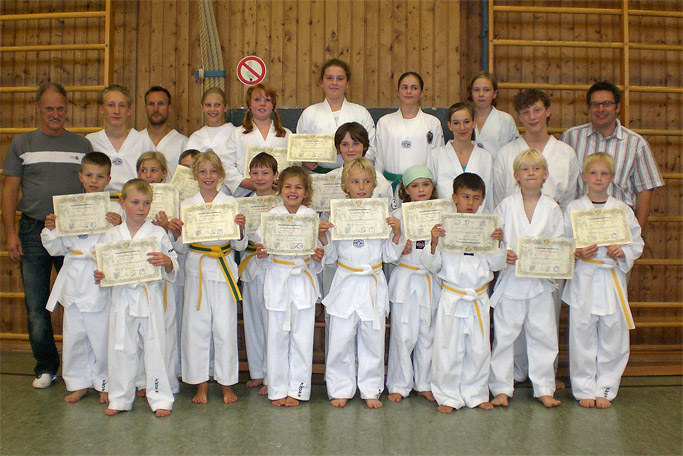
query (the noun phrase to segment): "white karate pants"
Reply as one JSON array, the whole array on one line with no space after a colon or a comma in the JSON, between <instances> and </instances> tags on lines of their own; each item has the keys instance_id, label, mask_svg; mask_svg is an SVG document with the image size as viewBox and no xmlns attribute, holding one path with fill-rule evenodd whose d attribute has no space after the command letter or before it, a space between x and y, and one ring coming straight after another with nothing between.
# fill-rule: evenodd
<instances>
[{"instance_id":1,"label":"white karate pants","mask_svg":"<svg viewBox=\"0 0 683 456\"><path fill-rule=\"evenodd\" d=\"M109 324L109 307L99 312L81 312L75 304L65 308L63 314L63 359L62 374L68 391L74 391L87 388L93 388L100 392L108 391L107 352L107 336Z\"/></svg>"},{"instance_id":2,"label":"white karate pants","mask_svg":"<svg viewBox=\"0 0 683 456\"><path fill-rule=\"evenodd\" d=\"M263 295L264 285L264 280L263 276L257 276L252 282L242 282L242 304L245 341L249 372L251 379L266 379L266 339L268 319L268 313L266 309Z\"/></svg>"}]
</instances>

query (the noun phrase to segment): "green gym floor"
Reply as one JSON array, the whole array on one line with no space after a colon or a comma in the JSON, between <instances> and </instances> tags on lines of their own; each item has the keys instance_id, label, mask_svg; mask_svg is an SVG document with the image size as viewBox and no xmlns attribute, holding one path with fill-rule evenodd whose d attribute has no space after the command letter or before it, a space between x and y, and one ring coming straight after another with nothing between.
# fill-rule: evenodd
<instances>
[{"instance_id":1,"label":"green gym floor","mask_svg":"<svg viewBox=\"0 0 683 456\"><path fill-rule=\"evenodd\" d=\"M257 395L257 389L247 389L243 382L233 387L240 400L228 406L222 403L219 384L210 384L208 405L193 405L194 386L182 385L170 417L156 419L144 399L137 399L132 411L112 417L106 417L95 393L77 403L69 405L62 400L67 391L61 378L50 389L38 390L31 388L33 360L28 353L1 352L0 357L0 455L85 454L241 454L302 454L410 454L683 454L682 377L625 377L617 398L609 410L583 409L572 397L569 389L555 395L563 402L560 407L548 410L531 398L531 387L525 383L518 386L510 406L489 411L463 409L448 415L438 413L434 404L414 395L397 404L391 403L383 396L384 408L370 411L357 396L342 410L329 405L323 384L314 386L312 400L295 408L276 408L265 398Z\"/></svg>"}]
</instances>

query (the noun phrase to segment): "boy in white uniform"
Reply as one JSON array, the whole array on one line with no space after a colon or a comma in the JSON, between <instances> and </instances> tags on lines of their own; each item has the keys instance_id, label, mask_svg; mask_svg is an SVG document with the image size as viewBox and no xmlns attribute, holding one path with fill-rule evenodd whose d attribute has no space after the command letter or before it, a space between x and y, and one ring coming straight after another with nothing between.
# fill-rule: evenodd
<instances>
[{"instance_id":1,"label":"boy in white uniform","mask_svg":"<svg viewBox=\"0 0 683 456\"><path fill-rule=\"evenodd\" d=\"M45 226L41 233L41 240L46 250L53 256L65 256L64 263L52 288L46 308L53 312L57 302L64 307L63 324L63 363L62 374L68 391L73 392L65 397L65 402L76 402L86 395L91 387L99 391L100 403L107 403L107 334L109 318L109 290L99 287L90 279L96 268L94 257L95 245L100 242L104 234L90 234L58 237L56 229L56 214L50 214L46 217ZM84 156L78 176L86 193L103 192L110 178L111 162L107 155L100 152L91 152ZM121 217L116 211L107 212L107 221L113 225L121 225Z\"/></svg>"},{"instance_id":2,"label":"boy in white uniform","mask_svg":"<svg viewBox=\"0 0 683 456\"><path fill-rule=\"evenodd\" d=\"M138 372L139 351L142 347L146 380L146 396L151 408L159 418L170 415L174 400L164 362L165 344L165 334L163 308L163 280L174 281L177 268L176 254L164 229L145 220L151 207L152 187L142 179L132 179L123 186L120 204L126 216L126 222L109 230L102 239L104 244L126 240L152 238L158 242L159 250L148 254L150 264L161 267L162 280L114 286L111 293L111 310L109 322L108 356L109 394L109 406L104 413L114 415L122 411L131 409L135 396L135 379ZM97 284L106 277L102 271L96 270L93 275Z\"/></svg>"},{"instance_id":3,"label":"boy in white uniform","mask_svg":"<svg viewBox=\"0 0 683 456\"><path fill-rule=\"evenodd\" d=\"M632 210L624 203L608 195L607 190L614 176L614 160L606 153L595 153L584 159L582 176L588 187L588 194L570 203L565 214L565 231L568 237L572 237L571 211L596 209L623 208L627 215L632 238L632 242L628 244L603 246L592 245L576 250L575 257L577 261L573 279L567 282L562 299L570 306L569 343L570 375L573 395L583 407L608 408L617 394L621 378L629 358L629 330L635 328L627 299L627 284L626 275L631 269L635 260L642 254L644 246L640 227Z\"/></svg>"}]
</instances>

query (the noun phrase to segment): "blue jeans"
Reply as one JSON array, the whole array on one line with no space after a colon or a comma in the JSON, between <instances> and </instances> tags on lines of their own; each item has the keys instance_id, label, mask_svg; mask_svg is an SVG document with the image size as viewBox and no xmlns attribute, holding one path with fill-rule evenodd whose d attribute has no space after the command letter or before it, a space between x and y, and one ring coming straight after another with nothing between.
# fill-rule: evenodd
<instances>
[{"instance_id":1,"label":"blue jeans","mask_svg":"<svg viewBox=\"0 0 683 456\"><path fill-rule=\"evenodd\" d=\"M44 226L44 222L21 215L19 223L18 235L20 239L23 255L21 259L21 272L24 289L28 324L29 339L33 355L36 360L35 374L39 375L43 373L56 374L59 368L59 355L55 344L51 320L51 313L45 308L50 292L50 277L53 264L58 272L63 262L63 257L51 257L43 246L40 237L40 233Z\"/></svg>"}]
</instances>

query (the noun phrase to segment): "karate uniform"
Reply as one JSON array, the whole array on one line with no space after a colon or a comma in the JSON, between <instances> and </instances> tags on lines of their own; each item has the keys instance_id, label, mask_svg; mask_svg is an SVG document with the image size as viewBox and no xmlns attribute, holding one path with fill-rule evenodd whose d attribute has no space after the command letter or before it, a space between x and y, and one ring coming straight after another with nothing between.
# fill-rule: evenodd
<instances>
[{"instance_id":1,"label":"karate uniform","mask_svg":"<svg viewBox=\"0 0 683 456\"><path fill-rule=\"evenodd\" d=\"M282 399L288 396L301 400L309 400L311 392L312 362L315 318L315 304L320 295L314 275L322 270L321 263L313 260L308 256L280 256L270 255L265 258L257 258L256 262L265 272L263 295L268 317L267 328L267 374L268 396L270 400ZM282 204L269 211L275 214L289 214L287 208ZM315 214L314 210L302 205L297 210L296 214ZM260 237L260 229L255 236Z\"/></svg>"},{"instance_id":2,"label":"karate uniform","mask_svg":"<svg viewBox=\"0 0 683 456\"><path fill-rule=\"evenodd\" d=\"M209 380L211 361L211 345L213 341L213 369L215 379L220 385L229 386L238 382L239 364L237 342L237 300L232 293L231 288L221 267L219 259L210 257L202 252L193 251L190 244L182 244L182 236L175 244L180 253L186 253L185 268L186 283L181 336L181 364L183 381L190 384L200 384ZM242 240L201 242L200 246L221 246L229 242L231 249L239 251L244 250L247 244L246 235ZM224 259L235 287L237 290L237 266L234 260L234 256L231 252L225 254ZM198 193L181 203L181 208L188 205L205 203L202 194ZM235 202L233 197L219 192L212 202Z\"/></svg>"},{"instance_id":3,"label":"karate uniform","mask_svg":"<svg viewBox=\"0 0 683 456\"><path fill-rule=\"evenodd\" d=\"M430 374L432 359L432 344L434 336L434 324L440 293L440 281L423 266L421 258L430 248L430 241L412 241L412 251L400 257L391 275L388 286L391 309L391 320L387 379L386 383L389 394L398 393L404 397L408 396L411 390L424 391L431 391ZM400 244L405 244L402 210L396 209L392 215L402 222L402 238Z\"/></svg>"},{"instance_id":4,"label":"karate uniform","mask_svg":"<svg viewBox=\"0 0 683 456\"><path fill-rule=\"evenodd\" d=\"M370 114L366 108L360 105L349 102L344 98L341 110L333 113L327 100L307 107L302 113L298 121L296 131L297 134L330 134L334 135L338 128L342 125L349 122L359 122L367 131L369 139L369 148L365 157L374 162L375 152L374 148L375 144L375 127L374 122ZM320 167L328 169L343 167L343 162L341 155L337 155L337 163L319 163Z\"/></svg>"},{"instance_id":5,"label":"karate uniform","mask_svg":"<svg viewBox=\"0 0 683 456\"><path fill-rule=\"evenodd\" d=\"M242 197L247 196L254 191L239 186L244 178L244 170L249 168L250 163L245 163L247 146L251 145L262 147L287 148L288 144L288 137L291 131L285 128L286 133L284 137L276 137L277 132L272 121L270 129L265 140L259 130L255 125L250 133L244 134L244 128L241 126L234 129L228 137L226 143L224 156L221 156L226 173L225 179L223 183L224 192L237 197Z\"/></svg>"},{"instance_id":6,"label":"karate uniform","mask_svg":"<svg viewBox=\"0 0 683 456\"><path fill-rule=\"evenodd\" d=\"M180 133L177 130L173 129L163 137L155 147L154 150L162 153L166 157L168 172L167 180L169 183L179 163L179 158L183 151L187 149L186 145L188 141L188 137ZM145 129L140 132L151 139L147 129Z\"/></svg>"},{"instance_id":7,"label":"karate uniform","mask_svg":"<svg viewBox=\"0 0 683 456\"><path fill-rule=\"evenodd\" d=\"M555 388L553 364L558 352L558 337L552 295L554 285L550 280L533 278L520 278L515 276L515 265L508 264L500 274L490 301L494 311L494 321L495 329L491 360L490 390L494 396L503 393L510 397L513 393L513 345L522 330L525 331L527 352L529 359L529 377L532 383L534 397L553 395ZM516 252L518 236L535 236L549 238L559 238L564 236L562 213L557 203L545 195L541 195L536 205L531 222L526 217L521 193L519 191L504 199L496 209L507 248Z\"/></svg>"},{"instance_id":8,"label":"karate uniform","mask_svg":"<svg viewBox=\"0 0 683 456\"><path fill-rule=\"evenodd\" d=\"M324 247L326 264L339 263L329 293L323 300L329 319L329 344L327 351L325 378L329 399L351 399L355 394L357 385L363 399L378 399L384 388L384 354L386 319L389 309L388 290L385 276L382 270L382 262L393 262L399 258L404 246L393 244L390 233L386 239L329 241Z\"/></svg>"},{"instance_id":9,"label":"karate uniform","mask_svg":"<svg viewBox=\"0 0 683 456\"><path fill-rule=\"evenodd\" d=\"M435 321L433 358L431 368L431 380L432 392L438 404L460 409L464 406L473 408L489 399L488 385L490 364L490 332L489 301L487 293L487 285L493 278L493 272L504 268L506 260L506 248L502 245L495 254L481 255L472 255L442 251L439 244L434 254L429 250L425 250L422 258L425 265L432 273L437 274L442 283L442 289Z\"/></svg>"},{"instance_id":10,"label":"karate uniform","mask_svg":"<svg viewBox=\"0 0 683 456\"><path fill-rule=\"evenodd\" d=\"M212 149L223 161L225 157L227 139L235 128L232 123L227 122L218 127L214 127L204 126L195 132L190 136L186 145L186 149L195 149L204 152Z\"/></svg>"},{"instance_id":11,"label":"karate uniform","mask_svg":"<svg viewBox=\"0 0 683 456\"><path fill-rule=\"evenodd\" d=\"M617 396L621 377L629 359L629 330L635 328L628 303L626 274L630 271L635 261L642 253L644 246L640 227L631 209L624 203L610 196L603 208L624 207L627 213L632 239L632 244L620 245L625 255L616 261L606 255L607 247L599 247L597 256L589 260L577 260L573 279L567 282L562 298L570 307L569 344L570 374L573 395L577 400L603 397L611 401ZM565 232L568 237L573 236L570 215L571 210L595 209L587 195L569 204L565 217Z\"/></svg>"},{"instance_id":12,"label":"karate uniform","mask_svg":"<svg viewBox=\"0 0 683 456\"><path fill-rule=\"evenodd\" d=\"M130 129L128 135L118 151L115 149L104 130L102 130L88 134L85 138L90 141L94 151L102 152L109 156L112 162L111 173L111 179L105 188L106 191L115 192L120 192L124 184L131 179L137 178L137 170L136 165L138 159L143 153L156 150L154 145L149 137L134 129Z\"/></svg>"},{"instance_id":13,"label":"karate uniform","mask_svg":"<svg viewBox=\"0 0 683 456\"><path fill-rule=\"evenodd\" d=\"M116 410L131 410L135 397L135 381L138 370L139 351L142 347L146 380L146 396L152 410L163 409L171 410L174 401L164 361L165 345L165 337L163 309L163 280L174 281L178 266L176 255L170 240L162 228L145 221L132 239L128 226L124 223L109 230L101 241L105 243L135 239L153 238L158 240L159 250L171 259L173 270L168 274L162 266L162 280L117 286L112 287L108 345L109 408Z\"/></svg>"},{"instance_id":14,"label":"karate uniform","mask_svg":"<svg viewBox=\"0 0 683 456\"><path fill-rule=\"evenodd\" d=\"M493 105L489 114L481 130L475 124L475 141L478 146L490 152L494 159L501 147L517 138L519 135L514 119L510 114L499 110Z\"/></svg>"}]
</instances>

